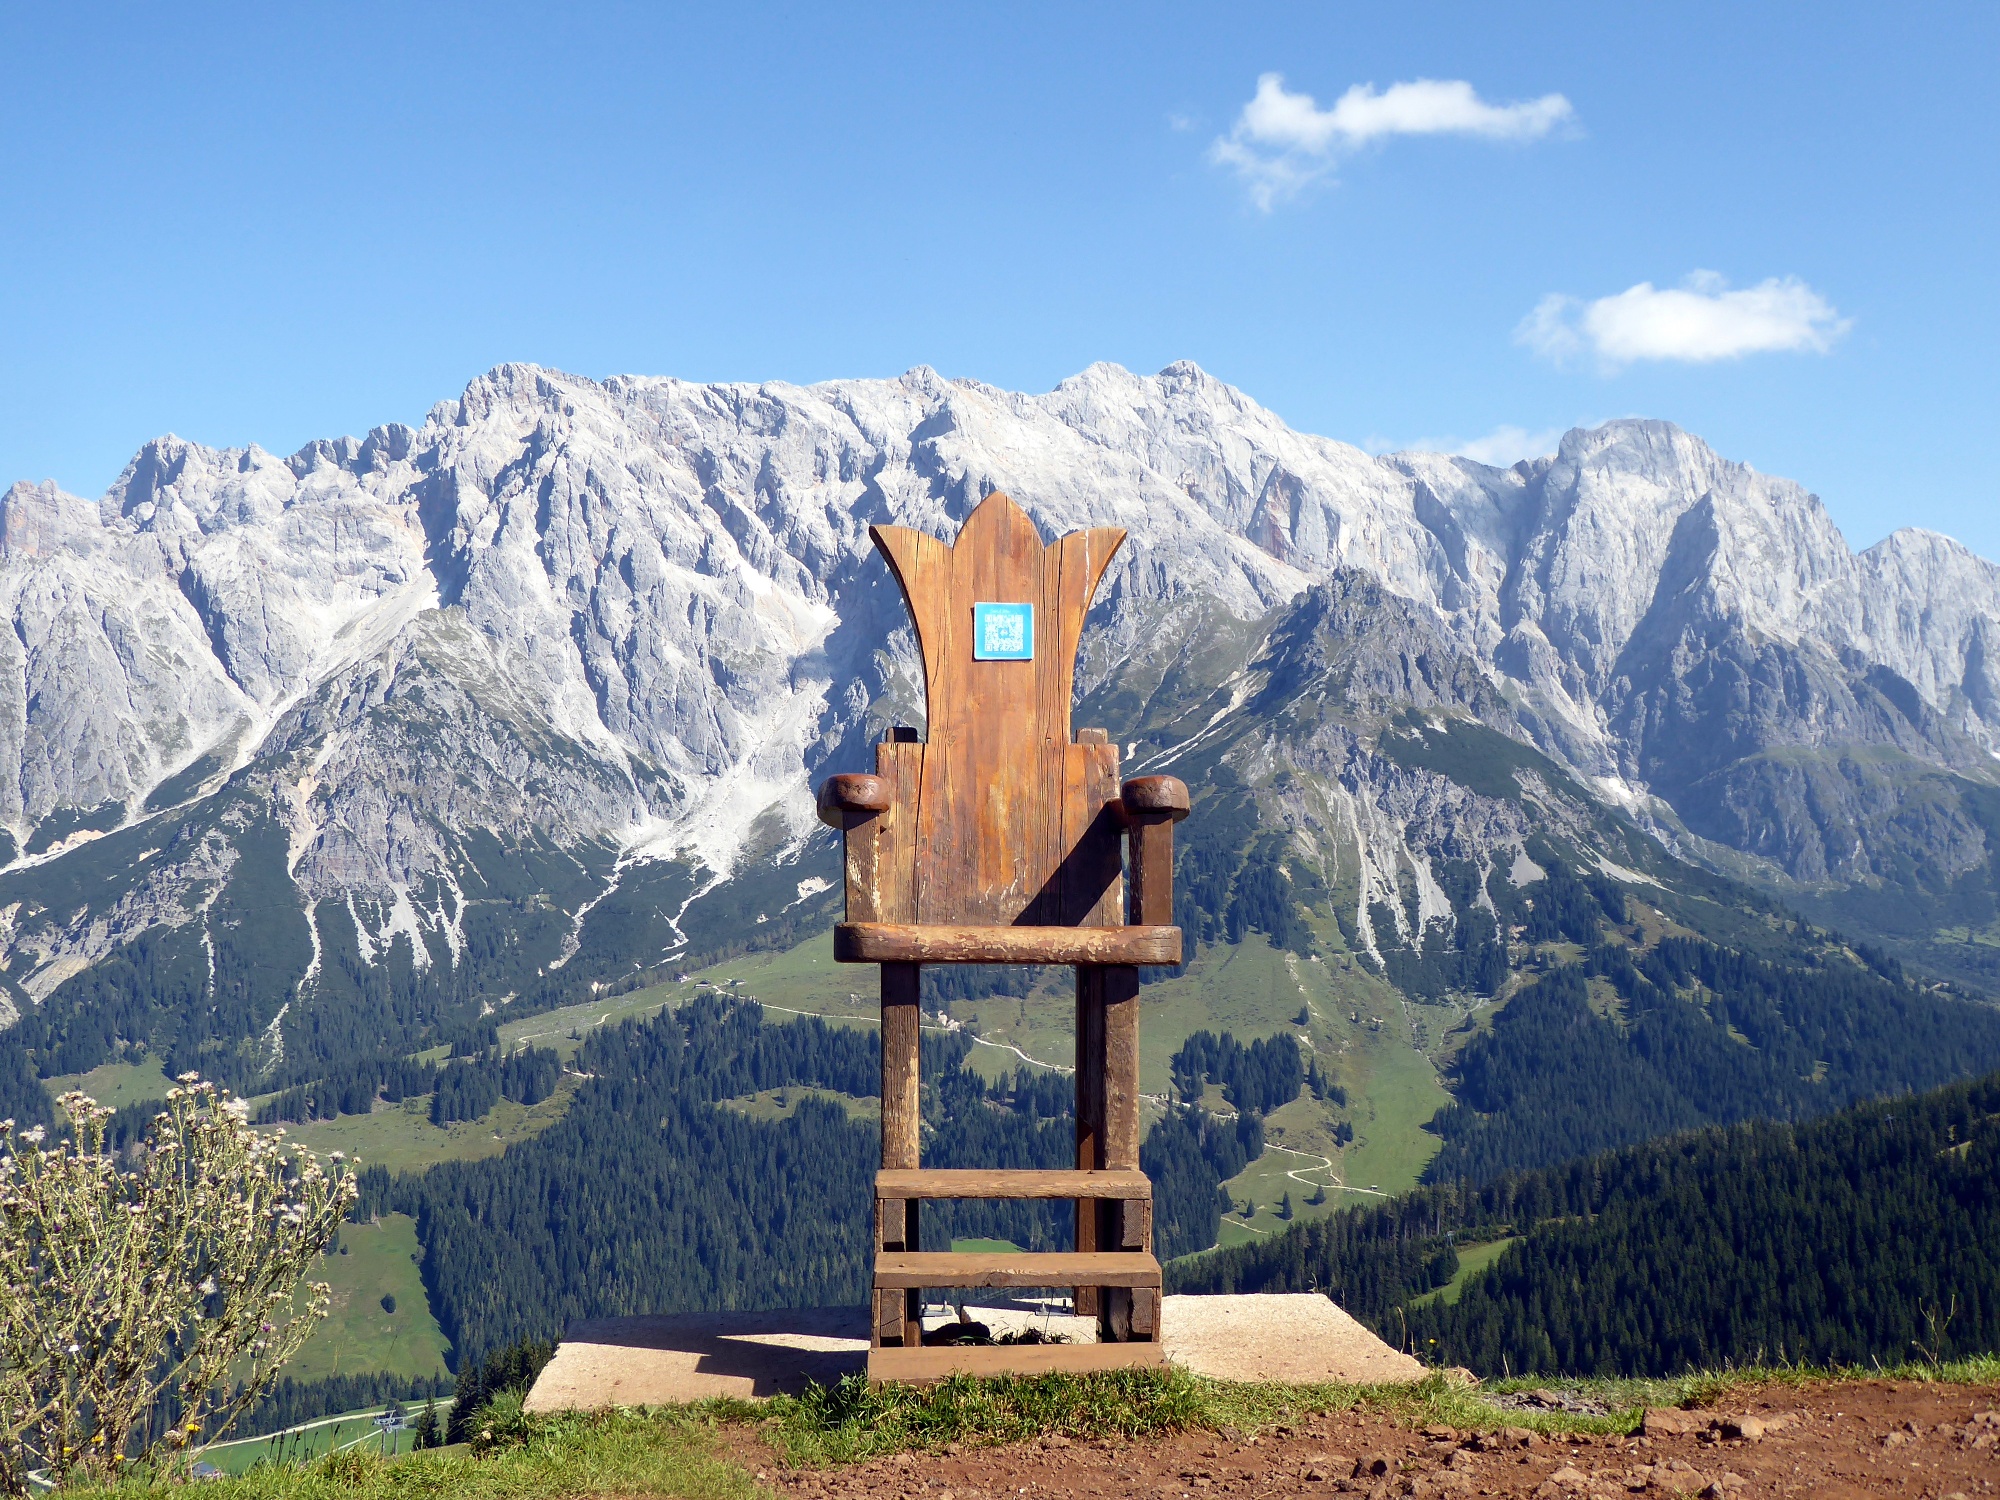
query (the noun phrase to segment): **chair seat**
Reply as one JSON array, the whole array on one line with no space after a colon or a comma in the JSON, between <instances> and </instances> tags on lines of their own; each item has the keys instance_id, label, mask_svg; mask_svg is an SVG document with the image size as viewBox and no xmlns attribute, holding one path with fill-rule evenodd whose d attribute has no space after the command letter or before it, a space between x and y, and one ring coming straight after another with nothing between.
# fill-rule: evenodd
<instances>
[{"instance_id":1,"label":"chair seat","mask_svg":"<svg viewBox=\"0 0 2000 1500\"><path fill-rule=\"evenodd\" d=\"M834 957L842 963L968 963L1070 965L1178 965L1183 957L1182 931L1176 926L1068 927L874 923L838 923L834 930Z\"/></svg>"},{"instance_id":2,"label":"chair seat","mask_svg":"<svg viewBox=\"0 0 2000 1500\"><path fill-rule=\"evenodd\" d=\"M919 1169L878 1171L875 1196L879 1199L921 1200L928 1199L1152 1199L1152 1184L1144 1172L1124 1170L969 1169Z\"/></svg>"}]
</instances>

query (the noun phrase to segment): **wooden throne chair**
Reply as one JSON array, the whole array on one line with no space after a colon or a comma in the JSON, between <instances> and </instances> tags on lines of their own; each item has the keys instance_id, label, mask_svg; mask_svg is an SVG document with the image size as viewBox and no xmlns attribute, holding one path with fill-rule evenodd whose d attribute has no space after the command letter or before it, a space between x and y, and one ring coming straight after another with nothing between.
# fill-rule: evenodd
<instances>
[{"instance_id":1,"label":"wooden throne chair","mask_svg":"<svg viewBox=\"0 0 2000 1500\"><path fill-rule=\"evenodd\" d=\"M1101 729L1070 732L1073 673L1083 621L1104 570L1126 534L1116 527L1075 532L1045 545L1032 519L997 491L975 508L953 544L901 527L871 527L912 614L924 665L928 735L897 727L878 748L875 773L834 775L819 788L819 816L844 833L845 920L834 929L837 961L881 965L881 1170L876 1183L870 1379L928 1380L950 1374L1099 1369L1160 1363L1161 1270L1152 1248L1152 1186L1139 1168L1138 967L1180 963L1183 935L1172 923L1172 825L1188 814L1187 788L1171 776L1118 781L1118 751ZM1076 1167L1072 1170L925 1170L920 1151L919 1003L921 966L944 963L1060 965L1076 968ZM1098 1318L1097 1344L924 1347L920 1314L925 1289L1072 1287L1077 1312ZM1075 1250L1061 1253L957 1253L923 1248L918 1222L922 1201L966 1198L1075 1200Z\"/></svg>"}]
</instances>

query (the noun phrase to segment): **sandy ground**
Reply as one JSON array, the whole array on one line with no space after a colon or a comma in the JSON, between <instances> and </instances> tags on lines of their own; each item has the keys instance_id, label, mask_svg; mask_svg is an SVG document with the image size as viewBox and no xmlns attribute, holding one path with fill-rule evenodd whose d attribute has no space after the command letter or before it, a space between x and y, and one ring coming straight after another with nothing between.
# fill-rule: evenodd
<instances>
[{"instance_id":1,"label":"sandy ground","mask_svg":"<svg viewBox=\"0 0 2000 1500\"><path fill-rule=\"evenodd\" d=\"M1326 1297L1307 1293L1257 1296L1169 1296L1163 1300L1162 1333L1168 1359L1198 1374L1239 1381L1386 1383L1419 1379L1425 1371L1416 1359L1396 1351Z\"/></svg>"},{"instance_id":2,"label":"sandy ground","mask_svg":"<svg viewBox=\"0 0 2000 1500\"><path fill-rule=\"evenodd\" d=\"M738 1452L778 1494L816 1500L918 1494L929 1500L997 1500L1002 1497L1158 1496L1181 1500L1215 1496L1500 1496L1571 1500L1698 1495L1723 1500L1770 1496L1899 1496L1919 1500L1971 1500L1995 1494L2000 1477L2000 1389L1871 1382L1740 1390L1713 1410L1649 1413L1643 1436L1546 1441L1519 1427L1479 1432L1407 1428L1365 1410L1318 1418L1260 1437L1199 1432L1160 1440L1072 1443L1058 1437L1027 1445L960 1447L827 1470L786 1471L749 1432L738 1433Z\"/></svg>"},{"instance_id":3,"label":"sandy ground","mask_svg":"<svg viewBox=\"0 0 2000 1500\"><path fill-rule=\"evenodd\" d=\"M528 1396L527 1409L538 1412L676 1403L719 1396L758 1397L800 1389L808 1380L828 1383L866 1365L866 1314L859 1308L760 1313L691 1314L584 1321L571 1328ZM1169 1359L1198 1373L1237 1381L1382 1382L1414 1379L1423 1372L1418 1362L1393 1350L1322 1295L1166 1297L1162 1309L1163 1342ZM1033 1325L1073 1342L1095 1341L1095 1322L1056 1315L1045 1307L968 1308L968 1315L999 1331Z\"/></svg>"}]
</instances>

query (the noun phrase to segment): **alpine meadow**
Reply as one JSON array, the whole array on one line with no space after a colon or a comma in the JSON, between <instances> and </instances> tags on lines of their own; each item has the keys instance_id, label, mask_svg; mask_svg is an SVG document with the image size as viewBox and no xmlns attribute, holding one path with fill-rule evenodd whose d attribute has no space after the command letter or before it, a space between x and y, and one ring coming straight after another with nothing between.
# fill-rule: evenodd
<instances>
[{"instance_id":1,"label":"alpine meadow","mask_svg":"<svg viewBox=\"0 0 2000 1500\"><path fill-rule=\"evenodd\" d=\"M1326 1290L1384 1338L1479 1372L1663 1375L1754 1359L1899 1360L1928 1336L1943 1359L1992 1351L2000 1293L1991 1199L2000 1017L2000 570L1940 534L1907 529L1855 554L1815 497L1655 420L1568 431L1552 455L1502 467L1431 453L1370 454L1301 432L1188 362L1146 377L1100 363L1039 396L939 376L744 386L499 366L424 421L274 453L151 441L100 500L18 483L0 501L0 1010L0 1113L55 1130L66 1089L100 1100L114 1144L137 1140L177 1076L194 1071L247 1097L255 1125L360 1160L358 1204L325 1262L338 1306L256 1420L266 1430L374 1401L467 1390L582 1317L858 1304L866 1295L882 1057L872 971L834 963L840 840L815 819L812 788L925 716L924 676L896 585L867 542L875 523L950 536L986 495L1004 488L1050 538L1089 525L1128 530L1084 629L1073 719L1105 729L1126 773L1181 777L1193 796L1173 867L1185 963L1143 972L1143 1153L1170 1290ZM981 965L924 971L925 1166L1074 1167L1073 994L1062 971ZM961 1203L932 1220L949 1241L1067 1249L1068 1205ZM1812 1245L1816 1280L1800 1293L1786 1270Z\"/></svg>"}]
</instances>

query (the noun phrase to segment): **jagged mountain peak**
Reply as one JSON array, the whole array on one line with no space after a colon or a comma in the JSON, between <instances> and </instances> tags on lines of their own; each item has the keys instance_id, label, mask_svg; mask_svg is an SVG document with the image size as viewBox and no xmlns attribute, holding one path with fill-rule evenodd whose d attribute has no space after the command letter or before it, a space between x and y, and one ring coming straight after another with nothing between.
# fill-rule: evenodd
<instances>
[{"instance_id":1,"label":"jagged mountain peak","mask_svg":"<svg viewBox=\"0 0 2000 1500\"><path fill-rule=\"evenodd\" d=\"M1802 672L1823 686L1725 742L1750 755L1812 738L1796 715L1824 702L1918 763L1962 768L1969 746L2000 747L2000 574L1952 542L1901 532L1857 558L1807 491L1724 458L1672 423L1632 419L1567 433L1554 456L1504 469L1437 454L1372 455L1302 432L1191 361L1146 375L1099 363L1036 395L916 368L887 379L709 384L627 374L599 381L519 362L494 366L417 425L310 443L288 457L161 437L143 448L100 503L17 484L0 501L0 594L16 628L0 634L0 819L32 862L82 816L102 827L254 784L287 825L289 873L302 891L386 893L450 874L472 829L690 860L716 877L811 835L810 779L863 761L878 704L922 708L902 600L870 552L868 526L885 521L948 536L987 492L1005 488L1049 535L1092 524L1129 530L1087 634L1086 690L1159 676L1192 633L1243 642L1295 609L1358 641L1373 625L1399 635L1341 658L1384 685L1451 656L1438 690L1636 806L1655 793L1662 722L1706 723L1694 682L1727 659L1747 687ZM1210 654L1194 694L1248 666ZM1902 713L1886 673L1910 686L1932 719ZM1361 581L1395 607L1359 604Z\"/></svg>"}]
</instances>

